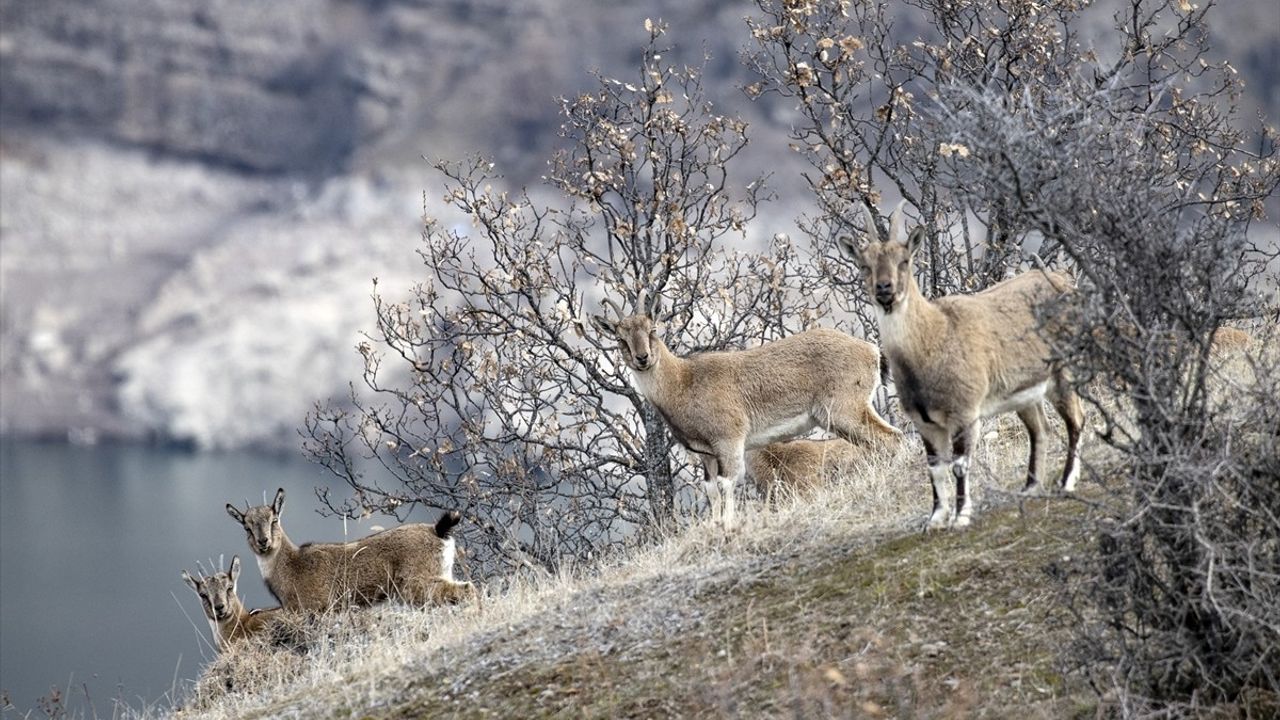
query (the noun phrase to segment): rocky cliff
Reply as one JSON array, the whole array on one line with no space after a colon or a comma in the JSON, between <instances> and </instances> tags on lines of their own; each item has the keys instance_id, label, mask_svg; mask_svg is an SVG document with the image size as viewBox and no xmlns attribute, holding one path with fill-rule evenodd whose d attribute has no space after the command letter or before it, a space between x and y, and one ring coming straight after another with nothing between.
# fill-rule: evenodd
<instances>
[{"instance_id":1,"label":"rocky cliff","mask_svg":"<svg viewBox=\"0 0 1280 720\"><path fill-rule=\"evenodd\" d=\"M312 402L344 393L361 368L353 347L372 322L369 279L378 275L385 289L408 288L415 264L414 246L426 188L433 203L440 183L421 159L484 152L510 171L512 183L534 182L556 141L556 98L590 82L588 70L623 71L632 64L630 46L615 41L619 28L631 28L638 44L642 18L665 8L618 3L482 0L322 0L318 2L215 0L194 5L154 0L5 0L0 3L0 229L5 243L0 258L0 431L91 441L103 436L152 437L208 447L297 444L295 431ZM702 50L693 37L738 38L743 7L671 2L666 9L682 28L693 56ZM737 73L732 51L726 48L720 62Z\"/></svg>"},{"instance_id":2,"label":"rocky cliff","mask_svg":"<svg viewBox=\"0 0 1280 720\"><path fill-rule=\"evenodd\" d=\"M436 58L461 57L483 58L503 48L516 27L531 22L540 10L536 4L493 2L258 2L254 0L215 0L193 4L148 0L86 3L73 0L6 2L1 16L5 29L0 68L4 123L8 127L30 127L116 142L254 172L327 174L346 169L365 151L387 137L389 130L430 115L428 102L449 99L461 77L462 63L438 64Z\"/></svg>"},{"instance_id":3,"label":"rocky cliff","mask_svg":"<svg viewBox=\"0 0 1280 720\"><path fill-rule=\"evenodd\" d=\"M583 0L204 0L196 4L155 0L0 0L0 432L92 439L102 436L154 437L211 447L247 444L296 445L295 429L312 401L345 393L346 382L358 378L357 333L372 326L369 279L377 275L391 292L412 280L422 202L435 203L439 182L420 159L483 153L495 159L513 184L535 183L557 141L556 98L590 84L589 71L631 73L645 16L669 20L676 55L697 63L709 51L708 84L720 108L746 113L757 138L742 162L774 170L777 186L800 188L787 162L785 107L770 117L734 89L747 79L735 53L748 40L742 20L752 3L708 0L638 3ZM1276 103L1274 7L1264 0L1233 4L1222 13L1225 42L1217 42L1253 81L1253 103ZM786 220L797 213L780 206L769 215Z\"/></svg>"}]
</instances>

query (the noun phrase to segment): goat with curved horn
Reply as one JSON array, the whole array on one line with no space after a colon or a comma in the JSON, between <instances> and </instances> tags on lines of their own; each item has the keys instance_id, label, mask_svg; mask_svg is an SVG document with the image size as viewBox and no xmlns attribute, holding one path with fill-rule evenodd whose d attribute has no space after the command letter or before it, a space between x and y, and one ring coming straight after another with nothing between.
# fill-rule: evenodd
<instances>
[{"instance_id":1,"label":"goat with curved horn","mask_svg":"<svg viewBox=\"0 0 1280 720\"><path fill-rule=\"evenodd\" d=\"M919 430L926 450L934 502L928 528L965 527L971 522L972 505L967 483L968 470L983 419L1013 410L1028 429L1031 451L1025 491L1035 490L1044 476L1045 450L1043 432L1047 419L1042 401L1049 398L1067 426L1067 454L1061 490L1072 491L1078 475L1078 450L1083 424L1083 408L1062 370L1050 363L1050 349L1041 334L1039 317L1054 301L1073 291L1072 279L1063 274L1038 270L1026 272L975 294L950 296L931 301L922 296L913 274L913 261L926 235L922 226L906 234L903 202L891 215L889 237L858 247L849 237L839 237L839 248L858 263L864 274L866 291L878 318L881 342L904 410ZM948 479L955 475L954 516L946 499ZM863 206L868 234L878 234L870 208Z\"/></svg>"}]
</instances>

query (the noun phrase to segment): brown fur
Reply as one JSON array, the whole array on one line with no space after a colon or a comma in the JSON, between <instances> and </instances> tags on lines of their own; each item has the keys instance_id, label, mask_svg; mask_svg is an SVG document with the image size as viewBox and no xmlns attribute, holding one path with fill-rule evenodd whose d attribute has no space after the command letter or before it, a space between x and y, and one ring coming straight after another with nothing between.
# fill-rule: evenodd
<instances>
[{"instance_id":1,"label":"brown fur","mask_svg":"<svg viewBox=\"0 0 1280 720\"><path fill-rule=\"evenodd\" d=\"M879 312L881 338L902 406L919 430L927 451L935 499L929 527L942 527L953 520L945 503L943 477L950 467L956 480L955 525L968 525L971 508L966 478L969 460L979 435L980 420L1007 411L1017 411L1032 440L1026 489L1035 489L1043 475L1045 449L1041 431L1047 421L1042 400L1050 399L1068 428L1067 460L1063 473L1063 490L1072 490L1083 416L1081 403L1061 372L1049 366L1050 351L1040 334L1036 309L1073 290L1073 283L1063 274L1039 271L1027 272L972 295L954 295L931 302L921 294L912 269L913 256L923 240L923 228L917 228L906 242L892 239L903 234L902 206L893 215L891 239L857 248L848 238L841 238L841 247L855 258L864 269L867 292ZM1044 393L1034 394L1035 389L1043 385ZM875 227L868 213L868 227Z\"/></svg>"},{"instance_id":2,"label":"brown fur","mask_svg":"<svg viewBox=\"0 0 1280 720\"><path fill-rule=\"evenodd\" d=\"M1247 332L1231 326L1221 326L1214 331L1210 343L1210 351L1212 355L1219 357L1245 351L1253 346L1253 336ZM1092 329L1090 334L1094 342L1105 348L1111 342L1118 338L1132 345L1142 340L1136 327L1130 323L1120 322L1106 328L1098 327ZM1175 341L1172 334L1164 339L1170 346L1170 353L1174 352L1172 346Z\"/></svg>"},{"instance_id":3,"label":"brown fur","mask_svg":"<svg viewBox=\"0 0 1280 720\"><path fill-rule=\"evenodd\" d=\"M785 442L773 443L747 453L747 473L760 494L768 498L774 498L783 493L806 494L851 471L867 458L866 450L840 439L816 440L798 439Z\"/></svg>"},{"instance_id":4,"label":"brown fur","mask_svg":"<svg viewBox=\"0 0 1280 720\"><path fill-rule=\"evenodd\" d=\"M279 522L285 493L280 488L272 505L251 507L242 512L228 503L227 512L245 528L250 548L256 555L268 588L285 609L319 611L350 606L365 606L393 599L420 606L461 601L475 596L473 585L450 578L452 568L451 541L443 540L429 524L410 524L386 530L349 543L312 543L296 546L285 534Z\"/></svg>"},{"instance_id":5,"label":"brown fur","mask_svg":"<svg viewBox=\"0 0 1280 720\"><path fill-rule=\"evenodd\" d=\"M282 607L251 611L245 608L238 596L236 587L240 570L240 558L234 555L229 572L218 572L211 576L195 578L184 571L181 576L201 600L203 610L213 632L217 648L223 652L234 642L252 637L270 629L279 619Z\"/></svg>"},{"instance_id":6,"label":"brown fur","mask_svg":"<svg viewBox=\"0 0 1280 720\"><path fill-rule=\"evenodd\" d=\"M708 487L714 504L723 496L725 525L733 523L733 486L745 473L745 451L823 427L852 443L874 444L897 443L901 434L878 415L870 401L879 381L879 353L873 344L830 329L814 329L747 350L709 353L683 358L672 353L659 337L659 330L647 314L637 314L615 322L598 315L591 318L599 331L614 336L642 394L661 412L677 439L690 450L705 457L708 476L716 476L719 488Z\"/></svg>"},{"instance_id":7,"label":"brown fur","mask_svg":"<svg viewBox=\"0 0 1280 720\"><path fill-rule=\"evenodd\" d=\"M1247 350L1252 346L1253 338L1249 333L1239 329L1227 326L1217 328L1213 335L1211 348L1212 352L1220 355Z\"/></svg>"}]
</instances>

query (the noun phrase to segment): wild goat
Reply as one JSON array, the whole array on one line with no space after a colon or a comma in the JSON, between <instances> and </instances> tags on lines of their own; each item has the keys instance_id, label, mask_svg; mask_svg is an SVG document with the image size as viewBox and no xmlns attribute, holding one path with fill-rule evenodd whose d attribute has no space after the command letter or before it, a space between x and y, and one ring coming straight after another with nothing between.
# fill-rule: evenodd
<instances>
[{"instance_id":1,"label":"wild goat","mask_svg":"<svg viewBox=\"0 0 1280 720\"><path fill-rule=\"evenodd\" d=\"M850 442L898 442L901 434L878 415L870 400L879 383L879 353L873 344L830 329L814 329L747 350L705 353L683 358L672 353L660 338L661 329L651 318L658 313L657 303L646 304L642 297L637 304L643 310L626 317L612 301L605 301L619 320L593 315L591 319L597 331L616 338L625 364L630 368L638 391L656 407L681 445L703 457L713 516L719 514L726 528L734 523L734 486L745 475L745 451L822 428L830 430Z\"/></svg>"},{"instance_id":2,"label":"wild goat","mask_svg":"<svg viewBox=\"0 0 1280 720\"><path fill-rule=\"evenodd\" d=\"M423 524L408 524L347 543L309 543L297 547L285 534L279 522L286 494L279 488L271 505L248 507L244 512L227 503L226 512L243 526L267 588L286 610L322 611L351 605L364 606L395 598L414 605L455 603L474 596L472 584L452 580L456 544L449 531L461 520L457 511L444 512L434 527Z\"/></svg>"},{"instance_id":3,"label":"wild goat","mask_svg":"<svg viewBox=\"0 0 1280 720\"><path fill-rule=\"evenodd\" d=\"M859 462L866 460L867 454L864 447L856 446L840 438L820 440L800 439L770 444L746 453L747 474L763 497L774 498L779 492L808 493L853 470Z\"/></svg>"},{"instance_id":4,"label":"wild goat","mask_svg":"<svg viewBox=\"0 0 1280 720\"><path fill-rule=\"evenodd\" d=\"M181 576L201 600L205 616L208 621L218 649L223 652L235 641L255 636L265 631L273 630L284 626L279 622L282 608L275 608L251 611L246 609L237 594L237 582L240 571L240 556L233 556L228 572L220 571L212 575L193 577L184 570Z\"/></svg>"},{"instance_id":5,"label":"wild goat","mask_svg":"<svg viewBox=\"0 0 1280 720\"><path fill-rule=\"evenodd\" d=\"M878 318L881 341L903 408L919 429L926 450L934 502L927 528L943 528L953 521L950 506L945 502L947 475L955 474L955 527L965 527L971 522L971 500L966 483L970 460L980 435L980 420L1009 411L1017 412L1030 436L1030 459L1025 491L1035 490L1044 473L1045 447L1042 435L1047 420L1042 401L1048 397L1065 422L1068 436L1062 490L1072 491L1078 474L1078 448L1083 425L1083 406L1060 369L1051 366L1049 347L1039 332L1037 312L1073 290L1072 280L1059 272L1029 271L974 294L949 296L931 302L922 295L914 277L912 263L926 232L919 226L906 238L902 204L892 213L889 237L881 242L869 241L859 249L849 237L838 238L841 249L862 267L867 291ZM868 235L878 232L869 207L863 207Z\"/></svg>"},{"instance_id":6,"label":"wild goat","mask_svg":"<svg viewBox=\"0 0 1280 720\"><path fill-rule=\"evenodd\" d=\"M1251 348L1253 341L1253 337L1245 331L1230 326L1223 326L1216 329L1211 339L1211 352L1220 356L1244 351Z\"/></svg>"}]
</instances>

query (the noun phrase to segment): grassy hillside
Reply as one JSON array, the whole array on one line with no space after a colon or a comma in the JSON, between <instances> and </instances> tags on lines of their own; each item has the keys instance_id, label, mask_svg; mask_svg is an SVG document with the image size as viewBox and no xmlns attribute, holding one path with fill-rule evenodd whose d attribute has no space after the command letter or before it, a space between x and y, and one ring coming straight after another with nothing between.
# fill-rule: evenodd
<instances>
[{"instance_id":1,"label":"grassy hillside","mask_svg":"<svg viewBox=\"0 0 1280 720\"><path fill-rule=\"evenodd\" d=\"M1009 507L990 516L973 532L792 548L748 566L729 567L687 585L667 576L640 579L607 589L587 588L557 608L552 634L536 619L466 647L461 681L445 663L406 680L383 704L337 702L332 713L384 718L438 714L469 717L730 715L873 716L919 717L964 715L1065 717L1085 706L1089 698L1055 667L1062 625L1054 618L1043 565L1073 550L1061 537L1073 514L1040 500L1024 516ZM598 604L609 609L601 615L573 622L583 608ZM629 605L652 604L637 621Z\"/></svg>"},{"instance_id":2,"label":"grassy hillside","mask_svg":"<svg viewBox=\"0 0 1280 720\"><path fill-rule=\"evenodd\" d=\"M1064 717L1088 710L1093 696L1058 663L1066 619L1057 614L1046 566L1076 555L1075 529L1086 507L1076 500L1044 498L1021 501L1010 491L1020 483L1026 442L1012 420L987 436L976 523L969 531L921 535L928 497L921 450L915 444L855 477L774 510L752 505L732 535L700 522L661 543L598 567L551 577L521 579L489 592L478 606L422 612L389 607L323 621L306 656L247 647L212 664L180 717L462 717L779 716L974 716Z\"/></svg>"},{"instance_id":3,"label":"grassy hillside","mask_svg":"<svg viewBox=\"0 0 1280 720\"><path fill-rule=\"evenodd\" d=\"M931 499L918 439L807 497L787 497L775 508L748 502L738 529L730 534L695 518L663 541L589 567L567 569L558 576L526 576L488 587L476 605L423 611L391 606L304 621L310 646L304 655L249 644L212 662L198 684L186 690L178 718L619 717L897 717L1084 718L1098 713L1098 698L1068 661L1074 619L1057 600L1063 578L1089 554L1092 532L1110 500L1097 478L1124 477L1118 457L1087 431L1082 456L1091 472L1075 497L1020 497L1028 444L1017 418L1006 415L990 425L975 461L976 520L968 530L922 534ZM1214 404L1230 407L1240 388L1257 383L1255 362L1275 363L1274 354L1226 351L1213 384ZM1275 694L1261 693L1256 703L1222 709L1220 716L1269 717L1275 707ZM1053 450L1060 451L1062 432L1055 421ZM1061 456L1050 456L1051 473L1061 467Z\"/></svg>"}]
</instances>

